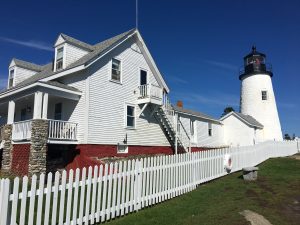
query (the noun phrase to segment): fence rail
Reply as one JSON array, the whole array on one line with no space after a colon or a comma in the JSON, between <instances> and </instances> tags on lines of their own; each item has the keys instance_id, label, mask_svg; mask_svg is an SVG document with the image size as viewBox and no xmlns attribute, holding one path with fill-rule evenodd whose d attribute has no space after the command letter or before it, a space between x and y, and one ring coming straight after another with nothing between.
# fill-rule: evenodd
<instances>
[{"instance_id":1,"label":"fence rail","mask_svg":"<svg viewBox=\"0 0 300 225\"><path fill-rule=\"evenodd\" d=\"M155 98L161 100L162 100L163 96L163 89L160 87L156 85L152 84L144 84L146 85L142 85L138 86L139 92L139 98L147 98L145 97Z\"/></svg>"},{"instance_id":2,"label":"fence rail","mask_svg":"<svg viewBox=\"0 0 300 225\"><path fill-rule=\"evenodd\" d=\"M12 181L5 179L0 179L0 225L13 224L25 225L42 224L92 224L106 221L178 196L195 189L197 185L228 174L224 168L224 160L225 156L231 155L232 166L231 173L240 170L244 167L256 165L272 157L277 157L293 155L299 151L296 141L289 142L266 142L254 146L217 149L199 152L165 156L151 157L143 159L112 163L75 171L50 173L46 176L42 173L38 178L35 174L29 182L28 177L16 178Z\"/></svg>"}]
</instances>

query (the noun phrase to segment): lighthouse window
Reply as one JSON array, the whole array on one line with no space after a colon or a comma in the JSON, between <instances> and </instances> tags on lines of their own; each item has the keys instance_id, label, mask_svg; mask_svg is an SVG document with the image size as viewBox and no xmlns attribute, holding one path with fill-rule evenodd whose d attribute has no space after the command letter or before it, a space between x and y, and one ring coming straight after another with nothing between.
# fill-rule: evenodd
<instances>
[{"instance_id":1,"label":"lighthouse window","mask_svg":"<svg viewBox=\"0 0 300 225\"><path fill-rule=\"evenodd\" d=\"M267 91L263 91L261 92L262 94L262 100L267 100Z\"/></svg>"}]
</instances>

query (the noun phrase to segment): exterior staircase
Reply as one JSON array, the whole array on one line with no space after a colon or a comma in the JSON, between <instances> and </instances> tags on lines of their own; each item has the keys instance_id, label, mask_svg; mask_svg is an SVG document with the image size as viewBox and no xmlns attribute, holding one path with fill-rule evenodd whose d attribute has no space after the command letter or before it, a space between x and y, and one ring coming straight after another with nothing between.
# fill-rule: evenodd
<instances>
[{"instance_id":1,"label":"exterior staircase","mask_svg":"<svg viewBox=\"0 0 300 225\"><path fill-rule=\"evenodd\" d=\"M154 115L159 122L166 136L172 147L175 151L175 154L180 153L184 153L191 152L191 146L190 137L174 110L168 99L166 99L166 100L162 106L156 108L155 113Z\"/></svg>"}]
</instances>

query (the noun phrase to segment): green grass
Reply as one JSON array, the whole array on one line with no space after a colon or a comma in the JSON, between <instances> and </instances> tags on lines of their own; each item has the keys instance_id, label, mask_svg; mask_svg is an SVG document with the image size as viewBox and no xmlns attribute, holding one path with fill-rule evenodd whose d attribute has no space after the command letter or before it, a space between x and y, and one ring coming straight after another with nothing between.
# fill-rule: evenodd
<instances>
[{"instance_id":1,"label":"green grass","mask_svg":"<svg viewBox=\"0 0 300 225\"><path fill-rule=\"evenodd\" d=\"M259 166L258 181L254 182L245 182L241 177L241 171L200 186L195 190L189 193L157 205L123 217L111 221L105 224L110 225L116 224L121 225L135 224L144 225L148 224L151 225L159 224L164 225L187 224L203 224L208 225L212 224L233 225L237 225L250 224L238 213L246 209L249 209L262 215L274 225L295 224L299 224L300 218L300 160L289 158L279 158L275 159L271 159Z\"/></svg>"}]
</instances>

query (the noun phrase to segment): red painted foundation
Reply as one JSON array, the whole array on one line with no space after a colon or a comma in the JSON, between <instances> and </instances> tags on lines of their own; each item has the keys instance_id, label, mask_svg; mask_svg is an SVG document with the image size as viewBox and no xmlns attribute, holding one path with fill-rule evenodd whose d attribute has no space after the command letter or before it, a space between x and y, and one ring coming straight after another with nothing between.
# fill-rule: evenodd
<instances>
[{"instance_id":1,"label":"red painted foundation","mask_svg":"<svg viewBox=\"0 0 300 225\"><path fill-rule=\"evenodd\" d=\"M72 151L76 152L73 161L66 166L67 170L86 167L93 166L101 164L101 162L99 159L107 157L126 157L136 155L147 155L164 154L168 155L173 154L172 148L167 146L128 146L128 153L117 153L117 146L113 145L95 145L83 144L75 146Z\"/></svg>"},{"instance_id":2,"label":"red painted foundation","mask_svg":"<svg viewBox=\"0 0 300 225\"><path fill-rule=\"evenodd\" d=\"M11 167L12 173L17 175L19 176L23 176L28 174L29 157L30 151L30 144L19 144L17 145L13 145L12 158L12 163Z\"/></svg>"}]
</instances>

